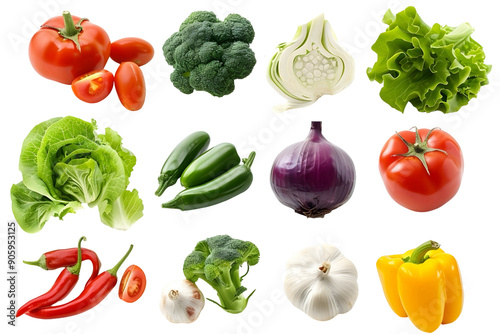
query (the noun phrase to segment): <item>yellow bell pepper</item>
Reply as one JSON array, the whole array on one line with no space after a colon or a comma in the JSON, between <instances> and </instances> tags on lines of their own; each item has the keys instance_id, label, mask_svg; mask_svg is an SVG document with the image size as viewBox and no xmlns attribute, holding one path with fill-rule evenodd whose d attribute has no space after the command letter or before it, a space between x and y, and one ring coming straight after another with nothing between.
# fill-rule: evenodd
<instances>
[{"instance_id":1,"label":"yellow bell pepper","mask_svg":"<svg viewBox=\"0 0 500 334\"><path fill-rule=\"evenodd\" d=\"M415 249L399 255L383 256L377 260L377 269L386 299L394 312L401 317L408 317L417 328L428 333L435 331L442 324L451 323L457 319L461 313L463 305L463 288L459 268L457 262L453 256L442 251L439 244L433 241L428 241Z\"/></svg>"}]
</instances>

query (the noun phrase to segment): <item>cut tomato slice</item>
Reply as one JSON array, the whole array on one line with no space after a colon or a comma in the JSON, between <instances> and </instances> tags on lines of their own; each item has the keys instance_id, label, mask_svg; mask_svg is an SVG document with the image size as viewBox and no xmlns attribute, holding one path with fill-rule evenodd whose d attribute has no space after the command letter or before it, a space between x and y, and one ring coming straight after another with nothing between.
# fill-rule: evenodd
<instances>
[{"instance_id":1,"label":"cut tomato slice","mask_svg":"<svg viewBox=\"0 0 500 334\"><path fill-rule=\"evenodd\" d=\"M95 103L101 101L109 95L113 88L114 80L113 73L103 69L101 70L93 71L80 76L74 79L71 85L73 91L76 97L85 102L90 103Z\"/></svg>"}]
</instances>

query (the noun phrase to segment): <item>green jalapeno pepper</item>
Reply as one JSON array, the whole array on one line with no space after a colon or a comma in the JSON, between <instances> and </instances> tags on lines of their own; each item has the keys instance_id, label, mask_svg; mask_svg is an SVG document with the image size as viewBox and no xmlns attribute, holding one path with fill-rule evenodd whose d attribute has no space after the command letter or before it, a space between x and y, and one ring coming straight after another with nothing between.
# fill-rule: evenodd
<instances>
[{"instance_id":1,"label":"green jalapeno pepper","mask_svg":"<svg viewBox=\"0 0 500 334\"><path fill-rule=\"evenodd\" d=\"M222 202L241 194L249 188L253 180L253 176L250 168L255 157L255 152L251 152L248 158L243 160L243 164L236 166L214 179L201 185L181 191L175 198L168 202L162 204L162 208L175 208L183 211L196 209L211 206Z\"/></svg>"},{"instance_id":2,"label":"green jalapeno pepper","mask_svg":"<svg viewBox=\"0 0 500 334\"><path fill-rule=\"evenodd\" d=\"M202 154L192 162L189 165L182 174L180 178L181 185L188 189L205 183L217 177L240 163L240 158L234 145L229 143L222 143L210 149Z\"/></svg>"},{"instance_id":3,"label":"green jalapeno pepper","mask_svg":"<svg viewBox=\"0 0 500 334\"><path fill-rule=\"evenodd\" d=\"M181 141L174 149L166 160L161 170L160 176L158 177L159 187L155 193L157 196L161 196L165 190L176 183L188 165L207 149L210 141L210 136L205 132L199 131L193 133Z\"/></svg>"}]
</instances>

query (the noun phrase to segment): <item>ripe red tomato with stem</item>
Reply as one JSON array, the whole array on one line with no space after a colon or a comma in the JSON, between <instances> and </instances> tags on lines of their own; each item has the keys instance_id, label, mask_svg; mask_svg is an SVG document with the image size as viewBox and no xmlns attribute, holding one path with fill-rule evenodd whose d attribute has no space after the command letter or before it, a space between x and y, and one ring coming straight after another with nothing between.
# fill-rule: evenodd
<instances>
[{"instance_id":1,"label":"ripe red tomato with stem","mask_svg":"<svg viewBox=\"0 0 500 334\"><path fill-rule=\"evenodd\" d=\"M75 78L83 74L96 70L103 69L110 55L111 44L108 36L104 29L91 23L88 19L70 15L66 10L61 16L55 17L50 19L41 26L41 29L36 32L30 40L29 49L29 58L32 65L37 72L45 78L70 85Z\"/></svg>"},{"instance_id":2,"label":"ripe red tomato with stem","mask_svg":"<svg viewBox=\"0 0 500 334\"><path fill-rule=\"evenodd\" d=\"M152 45L148 42L142 39L134 37L129 37L114 41L111 45L111 51L110 55L111 59L120 64L120 63L130 61L135 62L139 67L147 63L153 58L154 54L154 49Z\"/></svg>"},{"instance_id":3,"label":"ripe red tomato with stem","mask_svg":"<svg viewBox=\"0 0 500 334\"><path fill-rule=\"evenodd\" d=\"M131 265L125 271L120 282L119 291L119 298L127 302L131 303L137 301L141 297L145 290L146 286L146 277L142 269L135 265Z\"/></svg>"},{"instance_id":4,"label":"ripe red tomato with stem","mask_svg":"<svg viewBox=\"0 0 500 334\"><path fill-rule=\"evenodd\" d=\"M129 110L134 111L141 109L145 101L146 92L145 81L142 71L136 63L132 62L125 62L120 64L115 74L115 87L120 101L125 108Z\"/></svg>"},{"instance_id":5,"label":"ripe red tomato with stem","mask_svg":"<svg viewBox=\"0 0 500 334\"><path fill-rule=\"evenodd\" d=\"M85 102L90 103L95 103L101 101L109 95L113 87L114 78L112 73L104 69L102 70L93 71L80 76L74 79L71 85L73 91L76 97Z\"/></svg>"},{"instance_id":6,"label":"ripe red tomato with stem","mask_svg":"<svg viewBox=\"0 0 500 334\"><path fill-rule=\"evenodd\" d=\"M424 212L439 208L455 196L460 186L464 168L464 163L461 148L455 139L445 131L435 128L430 130L415 128L415 131L402 131L390 137L382 149L379 159L379 170L386 188L391 197L399 204L413 211Z\"/></svg>"}]
</instances>

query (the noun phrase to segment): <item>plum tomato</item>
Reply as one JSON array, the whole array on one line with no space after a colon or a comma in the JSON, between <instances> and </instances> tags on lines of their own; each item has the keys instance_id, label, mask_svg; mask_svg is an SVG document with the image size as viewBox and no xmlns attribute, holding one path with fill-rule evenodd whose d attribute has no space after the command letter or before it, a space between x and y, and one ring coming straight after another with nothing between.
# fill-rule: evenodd
<instances>
[{"instance_id":1,"label":"plum tomato","mask_svg":"<svg viewBox=\"0 0 500 334\"><path fill-rule=\"evenodd\" d=\"M107 97L110 93L112 91L114 78L112 73L104 69L90 72L80 76L74 79L71 85L73 91L76 97L85 102L90 103L95 103L100 101Z\"/></svg>"},{"instance_id":2,"label":"plum tomato","mask_svg":"<svg viewBox=\"0 0 500 334\"><path fill-rule=\"evenodd\" d=\"M135 62L139 67L147 63L153 58L154 54L154 49L152 45L148 42L142 39L133 37L129 37L114 41L111 45L111 50L110 55L111 59L120 64L124 62L130 61Z\"/></svg>"},{"instance_id":3,"label":"plum tomato","mask_svg":"<svg viewBox=\"0 0 500 334\"><path fill-rule=\"evenodd\" d=\"M145 81L142 71L136 63L132 62L122 62L119 66L115 74L115 87L120 101L125 108L129 110L134 111L141 109L145 101L146 92Z\"/></svg>"},{"instance_id":4,"label":"plum tomato","mask_svg":"<svg viewBox=\"0 0 500 334\"><path fill-rule=\"evenodd\" d=\"M41 26L41 29L36 32L30 40L29 49L29 59L34 69L42 76L51 80L70 85L77 76L96 70L103 69L110 55L111 44L108 36L105 30L86 19L82 19L75 16L71 16L69 12L65 11L62 16L58 16L50 19Z\"/></svg>"},{"instance_id":5,"label":"plum tomato","mask_svg":"<svg viewBox=\"0 0 500 334\"><path fill-rule=\"evenodd\" d=\"M119 298L126 302L131 303L137 301L141 297L145 290L146 286L146 277L142 269L135 265L130 265L125 271L121 279L119 287Z\"/></svg>"},{"instance_id":6,"label":"plum tomato","mask_svg":"<svg viewBox=\"0 0 500 334\"><path fill-rule=\"evenodd\" d=\"M415 128L415 131L402 131L390 137L383 147L379 159L379 170L386 188L391 197L402 206L414 211L425 212L439 208L455 196L460 186L464 168L464 163L461 148L454 138L446 132L436 128L432 130Z\"/></svg>"}]
</instances>

